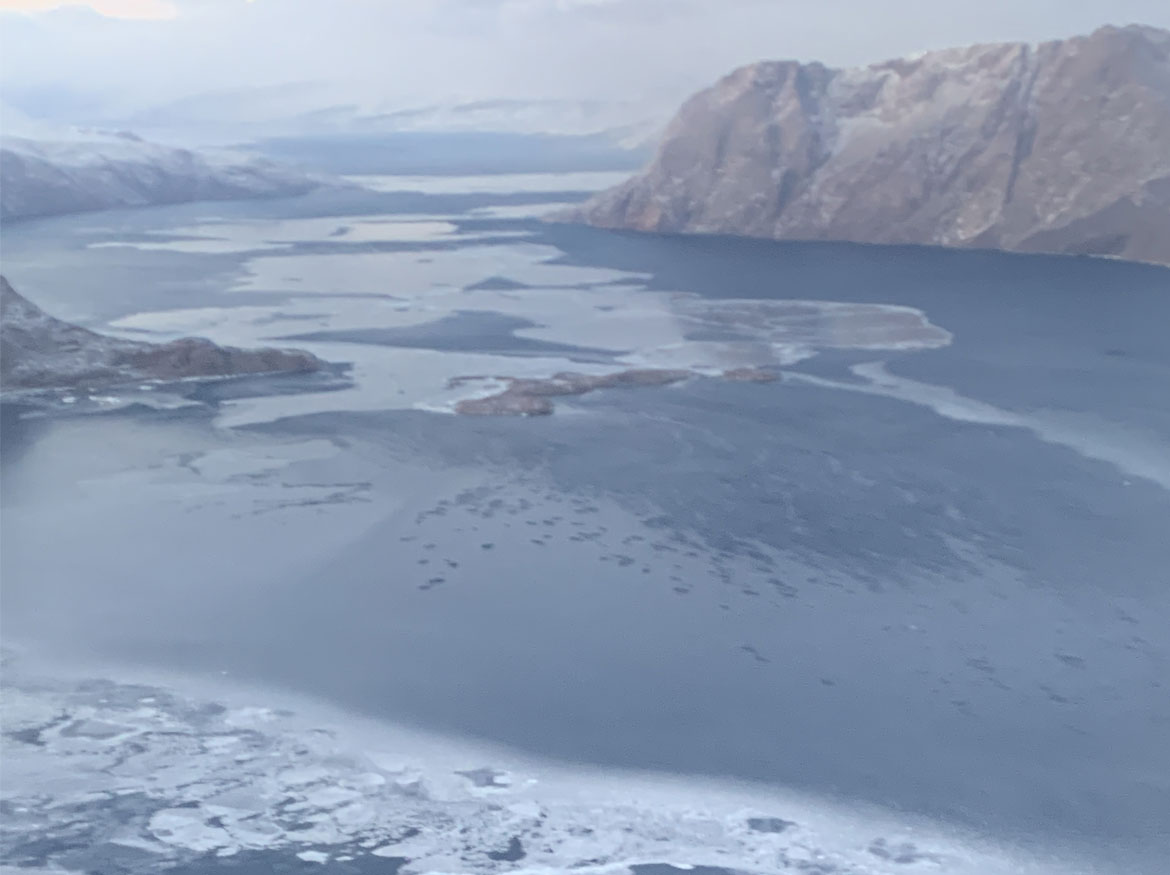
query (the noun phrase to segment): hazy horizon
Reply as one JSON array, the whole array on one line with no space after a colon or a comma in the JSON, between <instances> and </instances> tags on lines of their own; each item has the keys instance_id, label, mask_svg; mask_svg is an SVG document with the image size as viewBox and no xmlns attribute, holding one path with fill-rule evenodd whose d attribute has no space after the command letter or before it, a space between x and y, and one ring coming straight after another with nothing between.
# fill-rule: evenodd
<instances>
[{"instance_id":1,"label":"hazy horizon","mask_svg":"<svg viewBox=\"0 0 1170 875\"><path fill-rule=\"evenodd\" d=\"M337 106L368 113L481 100L580 101L627 106L621 121L645 119L672 108L680 99L735 67L761 59L790 58L844 67L954 45L1007 40L1038 41L1086 33L1104 24L1170 26L1170 5L1152 0L1082 3L1073 8L1053 0L940 5L922 0L898 0L885 6L880 17L865 12L871 5L854 0L809 5L765 0L499 0L406 0L394 3L353 0L341 4L294 0L3 0L4 55L0 68L7 128L23 115L59 123L132 123L158 108L174 108L196 120L235 112L256 121Z\"/></svg>"}]
</instances>

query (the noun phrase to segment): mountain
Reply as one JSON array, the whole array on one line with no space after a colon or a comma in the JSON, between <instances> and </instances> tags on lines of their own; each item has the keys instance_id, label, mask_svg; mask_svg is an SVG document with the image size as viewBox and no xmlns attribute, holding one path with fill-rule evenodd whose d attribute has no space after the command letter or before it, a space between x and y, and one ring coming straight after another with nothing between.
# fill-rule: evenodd
<instances>
[{"instance_id":1,"label":"mountain","mask_svg":"<svg viewBox=\"0 0 1170 875\"><path fill-rule=\"evenodd\" d=\"M14 290L5 277L0 276L0 386L4 391L40 388L91 387L154 379L174 379L285 372L304 373L320 370L325 364L310 353L299 350L266 348L254 350L222 347L202 338L184 338L160 345L105 336L52 317Z\"/></svg>"},{"instance_id":2,"label":"mountain","mask_svg":"<svg viewBox=\"0 0 1170 875\"><path fill-rule=\"evenodd\" d=\"M507 132L443 131L430 132L422 130L367 134L335 134L265 138L249 144L249 148L281 163L310 167L335 175L475 175L540 173L570 173L596 171L634 172L653 156L652 148L628 149L616 146L607 135L554 135Z\"/></svg>"},{"instance_id":3,"label":"mountain","mask_svg":"<svg viewBox=\"0 0 1170 875\"><path fill-rule=\"evenodd\" d=\"M51 139L43 130L60 131L63 112L93 128L134 131L149 141L182 143L192 149L237 148L285 163L334 173L471 173L550 172L565 170L636 170L652 157L653 148L677 100L661 96L620 100L502 98L427 102L380 96L367 84L345 87L323 82L293 82L277 86L248 86L204 92L127 111L85 111L85 101L66 100L60 110L37 94L5 93L0 103L5 133L35 140Z\"/></svg>"},{"instance_id":4,"label":"mountain","mask_svg":"<svg viewBox=\"0 0 1170 875\"><path fill-rule=\"evenodd\" d=\"M293 83L277 87L247 87L201 94L153 106L106 122L177 142L243 142L280 137L369 136L415 132L435 135L445 133L488 133L542 136L607 138L614 148L640 148L661 130L668 118L671 103L658 99L615 101L570 99L526 99L503 98L422 103L362 96L357 89L336 90L321 83Z\"/></svg>"},{"instance_id":5,"label":"mountain","mask_svg":"<svg viewBox=\"0 0 1170 875\"><path fill-rule=\"evenodd\" d=\"M1023 251L1102 254L1170 264L1170 32L1148 27L1103 28L1088 36L1033 45L1010 43L946 50L854 69L832 69L817 63L767 62L742 68L689 100L672 122L651 165L626 183L602 194L564 217L604 227L666 232L723 233L772 238L996 248Z\"/></svg>"},{"instance_id":6,"label":"mountain","mask_svg":"<svg viewBox=\"0 0 1170 875\"><path fill-rule=\"evenodd\" d=\"M271 88L244 88L195 96L146 110L125 119L121 125L179 142L234 142L280 162L316 168L335 174L426 174L548 172L587 170L637 170L653 155L652 145L668 119L661 102L500 99L413 104L389 100L346 100L346 94L332 94L326 86L305 84Z\"/></svg>"},{"instance_id":7,"label":"mountain","mask_svg":"<svg viewBox=\"0 0 1170 875\"><path fill-rule=\"evenodd\" d=\"M99 132L69 131L55 133L49 138L5 137L0 143L0 219L6 220L122 207L195 201L295 195L316 187L321 181L302 173L260 159L223 152L198 152L147 142L130 133L107 134Z\"/></svg>"}]
</instances>

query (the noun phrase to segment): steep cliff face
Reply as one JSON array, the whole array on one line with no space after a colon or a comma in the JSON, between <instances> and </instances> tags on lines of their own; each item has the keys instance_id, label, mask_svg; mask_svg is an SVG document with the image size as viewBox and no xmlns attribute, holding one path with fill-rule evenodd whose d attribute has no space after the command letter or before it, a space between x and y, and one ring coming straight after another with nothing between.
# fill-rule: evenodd
<instances>
[{"instance_id":1,"label":"steep cliff face","mask_svg":"<svg viewBox=\"0 0 1170 875\"><path fill-rule=\"evenodd\" d=\"M998 44L940 51L857 69L833 70L816 63L770 62L744 67L688 101L672 123L652 165L630 181L589 201L567 218L605 227L674 232L727 233L773 238L928 244L1111 255L1170 263L1170 32L1147 27L1098 29L1093 35L1037 45Z\"/></svg>"},{"instance_id":2,"label":"steep cliff face","mask_svg":"<svg viewBox=\"0 0 1170 875\"><path fill-rule=\"evenodd\" d=\"M302 350L265 348L250 350L219 346L203 338L182 338L162 345L109 337L52 317L17 292L4 277L0 276L0 390L55 388L88 388L139 380L208 377L281 372L306 373L319 370L325 362Z\"/></svg>"}]
</instances>

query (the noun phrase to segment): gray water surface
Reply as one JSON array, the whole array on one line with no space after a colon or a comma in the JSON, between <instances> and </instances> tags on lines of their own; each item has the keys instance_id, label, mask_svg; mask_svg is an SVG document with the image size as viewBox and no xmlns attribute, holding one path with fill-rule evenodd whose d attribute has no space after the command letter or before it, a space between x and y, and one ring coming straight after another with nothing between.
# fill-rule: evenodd
<instances>
[{"instance_id":1,"label":"gray water surface","mask_svg":"<svg viewBox=\"0 0 1170 875\"><path fill-rule=\"evenodd\" d=\"M644 274L643 288L726 298L821 300L915 306L954 337L945 348L900 352L825 350L764 385L700 378L669 388L615 390L574 398L549 419L469 419L414 410L327 411L234 429L216 428L214 390L199 396L212 406L28 419L4 409L4 635L66 652L291 687L375 717L497 741L567 761L741 778L836 795L938 817L1013 840L1070 842L1119 871L1154 871L1170 857L1170 476L1170 271L1098 260L617 234L520 222L481 222L484 231L527 231L531 242L559 248L562 264ZM69 257L51 266L40 255L76 240L76 224L42 223L5 246L12 282L101 321L147 309L148 290L126 288L127 275L168 270L187 307L255 305L261 296L224 291L247 258L101 249L80 284ZM483 323L376 329L339 340L465 351L486 324L495 347L512 322ZM892 379L881 392L855 366L878 361ZM134 223L171 223L167 211L141 211ZM500 273L489 258L480 280Z\"/></svg>"}]
</instances>

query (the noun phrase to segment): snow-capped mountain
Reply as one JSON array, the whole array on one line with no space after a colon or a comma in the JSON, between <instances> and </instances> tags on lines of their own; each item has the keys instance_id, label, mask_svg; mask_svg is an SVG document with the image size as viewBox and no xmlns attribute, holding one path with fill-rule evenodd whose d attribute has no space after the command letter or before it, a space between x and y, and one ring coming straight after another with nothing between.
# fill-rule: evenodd
<instances>
[{"instance_id":1,"label":"snow-capped mountain","mask_svg":"<svg viewBox=\"0 0 1170 875\"><path fill-rule=\"evenodd\" d=\"M445 103L388 109L365 116L362 123L368 126L397 131L497 132L567 136L606 136L618 147L635 148L642 146L656 135L668 120L662 106L635 102L619 103L595 100L532 100L496 99Z\"/></svg>"},{"instance_id":2,"label":"snow-capped mountain","mask_svg":"<svg viewBox=\"0 0 1170 875\"><path fill-rule=\"evenodd\" d=\"M35 137L7 136L0 140L0 217L5 220L112 208L193 201L294 195L321 185L321 180L255 157L222 151L194 151L145 141L130 133L71 130L38 131Z\"/></svg>"},{"instance_id":3,"label":"snow-capped mountain","mask_svg":"<svg viewBox=\"0 0 1170 875\"><path fill-rule=\"evenodd\" d=\"M200 94L146 108L103 124L124 127L163 139L194 143L231 143L278 137L369 135L410 132L439 133L497 133L575 137L609 137L618 148L638 148L658 134L667 121L677 96L622 101L578 99L473 99L456 96L424 102L365 96L358 87L348 91L318 83L291 83L283 86L246 88Z\"/></svg>"}]
</instances>

